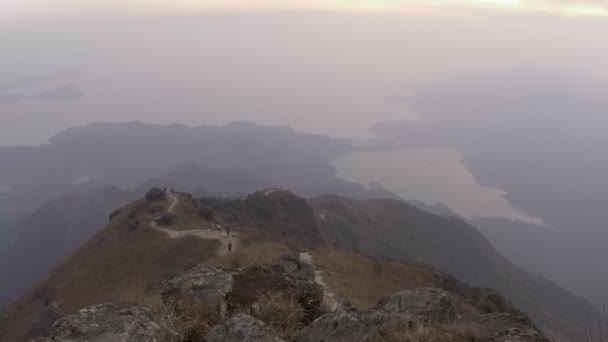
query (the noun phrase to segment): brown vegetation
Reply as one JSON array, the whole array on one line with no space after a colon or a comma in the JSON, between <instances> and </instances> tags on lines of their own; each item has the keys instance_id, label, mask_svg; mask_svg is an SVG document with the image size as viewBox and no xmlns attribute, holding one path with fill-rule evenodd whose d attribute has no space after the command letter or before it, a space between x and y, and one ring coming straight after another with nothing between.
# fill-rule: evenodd
<instances>
[{"instance_id":1,"label":"brown vegetation","mask_svg":"<svg viewBox=\"0 0 608 342\"><path fill-rule=\"evenodd\" d=\"M68 314L88 305L110 302L123 303L137 301L137 297L146 298L149 294L158 292L158 286L165 277L215 257L218 247L217 241L205 240L195 237L186 237L174 240L163 233L150 228L149 224L154 216L146 209L150 202L138 201L124 210L103 230L97 234L28 293L8 308L8 314L1 324L0 329L9 333L2 337L9 341L19 341L27 339L31 322L43 306L53 302L58 304L64 313ZM138 224L132 224L136 216Z\"/></svg>"},{"instance_id":2,"label":"brown vegetation","mask_svg":"<svg viewBox=\"0 0 608 342\"><path fill-rule=\"evenodd\" d=\"M404 289L411 289L423 287L439 287L431 271L426 268L389 261L378 261L350 252L329 248L321 248L312 253L315 261L322 272L326 283L335 295L341 298L346 298L352 303L363 308L370 308L376 305L378 301L388 295Z\"/></svg>"},{"instance_id":3,"label":"brown vegetation","mask_svg":"<svg viewBox=\"0 0 608 342\"><path fill-rule=\"evenodd\" d=\"M306 317L305 310L294 297L278 293L268 293L260 296L255 304L249 310L251 315L272 327L277 331L282 338L288 338L293 336L297 331L303 327Z\"/></svg>"},{"instance_id":4,"label":"brown vegetation","mask_svg":"<svg viewBox=\"0 0 608 342\"><path fill-rule=\"evenodd\" d=\"M445 325L427 325L420 323L412 327L402 322L388 324L382 327L371 336L368 340L370 342L480 342L484 341L475 330L472 326L462 323L449 324Z\"/></svg>"}]
</instances>

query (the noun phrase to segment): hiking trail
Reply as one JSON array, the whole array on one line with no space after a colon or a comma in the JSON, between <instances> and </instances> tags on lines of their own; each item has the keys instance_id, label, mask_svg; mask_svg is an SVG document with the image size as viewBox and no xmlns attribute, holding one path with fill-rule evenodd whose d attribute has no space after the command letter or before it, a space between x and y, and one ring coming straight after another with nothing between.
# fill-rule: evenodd
<instances>
[{"instance_id":1,"label":"hiking trail","mask_svg":"<svg viewBox=\"0 0 608 342\"><path fill-rule=\"evenodd\" d=\"M221 256L225 255L229 252L227 247L230 242L232 243L232 253L237 249L238 241L238 233L232 232L228 233L225 229L220 231L213 229L204 228L193 230L186 230L182 231L158 226L157 222L155 221L163 215L155 217L150 224L151 227L159 231L166 233L171 239L177 239L188 236L194 236L202 239L215 240L219 241L222 246L217 253ZM167 209L167 213L174 214L175 209L179 203L179 198L174 194L169 194L170 202L169 208Z\"/></svg>"},{"instance_id":2,"label":"hiking trail","mask_svg":"<svg viewBox=\"0 0 608 342\"><path fill-rule=\"evenodd\" d=\"M315 265L313 256L309 252L300 253L300 260L305 263L309 264L315 268L315 282L323 288L323 301L322 305L326 308L332 312L337 310L340 305L339 301L336 298L335 293L331 292L323 277L322 271L317 269Z\"/></svg>"}]
</instances>

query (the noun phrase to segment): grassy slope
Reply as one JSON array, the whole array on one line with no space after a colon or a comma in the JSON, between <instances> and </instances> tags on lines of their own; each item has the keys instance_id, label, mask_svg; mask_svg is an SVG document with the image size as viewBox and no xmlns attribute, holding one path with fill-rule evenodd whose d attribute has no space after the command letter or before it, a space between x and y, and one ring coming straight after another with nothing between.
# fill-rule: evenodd
<instances>
[{"instance_id":1,"label":"grassy slope","mask_svg":"<svg viewBox=\"0 0 608 342\"><path fill-rule=\"evenodd\" d=\"M218 246L217 242L190 237L174 240L170 239L164 233L155 231L148 226L154 215L148 212L144 201L139 201L123 209L114 220L19 300L9 307L7 316L0 324L0 341L22 341L27 336L31 322L46 302L57 302L65 313L70 313L88 305L107 302L129 302L131 293L154 292L161 280L170 275L214 257ZM140 223L136 226L129 226L129 213L133 210L138 210L136 218Z\"/></svg>"},{"instance_id":2,"label":"grassy slope","mask_svg":"<svg viewBox=\"0 0 608 342\"><path fill-rule=\"evenodd\" d=\"M358 201L334 196L324 196L310 201L318 216L323 239L336 245L376 257L385 257L403 261L425 264L443 271L451 273L474 286L490 287L498 290L508 298L518 307L527 313L543 328L562 333L575 340L584 336L584 329L587 325L585 314L586 310L593 311L588 303L553 284L540 276L527 273L512 264L496 251L493 247L475 228L456 218L435 216L399 201L387 200Z\"/></svg>"}]
</instances>

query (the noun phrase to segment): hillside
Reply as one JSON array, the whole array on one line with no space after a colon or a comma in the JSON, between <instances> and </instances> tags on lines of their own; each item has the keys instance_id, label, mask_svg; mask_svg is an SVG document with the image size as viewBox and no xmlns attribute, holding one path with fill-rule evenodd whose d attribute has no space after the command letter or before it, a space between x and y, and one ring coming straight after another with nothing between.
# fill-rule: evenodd
<instances>
[{"instance_id":1,"label":"hillside","mask_svg":"<svg viewBox=\"0 0 608 342\"><path fill-rule=\"evenodd\" d=\"M12 301L26 289L33 285L91 237L100 228L107 223L109 213L130 200L133 195L110 186L96 188L87 192L81 192L70 193L48 202L28 216L14 228L12 236L5 236L6 247L1 246L0 271L0 279L3 279L0 294L0 309Z\"/></svg>"},{"instance_id":2,"label":"hillside","mask_svg":"<svg viewBox=\"0 0 608 342\"><path fill-rule=\"evenodd\" d=\"M426 287L437 288L449 291L461 317L474 317L488 313L508 313L520 315L519 311L495 291L471 287L447 274L419 264L424 262L441 270L463 275L478 274L477 282L489 279L500 271L512 272L513 278L507 281L524 283L523 273L506 262L493 266L505 268L493 273L483 267L501 258L473 229L457 220L437 217L396 201L358 201L335 197L326 197L307 201L283 190L271 189L242 197L193 199L189 194L163 195L157 200L140 200L122 208L113 218L111 222L24 296L10 306L5 316L0 321L1 341L20 341L43 333L50 306L59 308L63 314L70 314L86 306L108 302L130 304L152 296L160 291L166 278L195 266L243 268L274 263L287 253L301 253L309 251L318 269L324 276L324 286L338 302L352 302L363 308L375 308L374 303L396 291ZM398 253L400 244L407 253L397 261L367 257L363 254L388 257L372 249L379 246L391 253ZM529 282L539 290L530 294L541 296L541 291L550 291L552 285ZM389 243L388 233L406 231L403 238L392 236ZM553 324L552 317L540 316L542 324ZM361 253L349 252L345 240ZM405 241L415 241L416 247L406 248ZM227 253L227 241L233 244L233 253ZM376 235L368 231L373 225ZM407 227L420 227L408 232ZM228 240L224 231L229 227ZM248 284L243 290L252 291ZM558 303L557 308L567 310ZM378 218L386 216L386 221Z\"/></svg>"},{"instance_id":3,"label":"hillside","mask_svg":"<svg viewBox=\"0 0 608 342\"><path fill-rule=\"evenodd\" d=\"M542 327L558 334L563 334L574 340L580 340L585 333L583 328L587 326L585 315L588 312L595 317L600 317L593 307L583 299L571 294L539 275L528 273L514 265L496 251L487 239L472 226L457 218L444 216L436 216L400 201L388 200L375 200L359 201L336 196L324 196L309 201L317 214L323 240L343 248L347 248L371 256L424 264L452 274L472 285L493 288L501 292L517 306L527 313Z\"/></svg>"}]
</instances>

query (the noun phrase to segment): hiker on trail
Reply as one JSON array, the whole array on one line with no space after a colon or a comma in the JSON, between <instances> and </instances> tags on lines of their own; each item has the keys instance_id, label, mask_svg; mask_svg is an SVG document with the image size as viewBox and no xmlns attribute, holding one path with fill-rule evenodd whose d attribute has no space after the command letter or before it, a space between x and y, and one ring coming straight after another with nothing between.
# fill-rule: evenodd
<instances>
[{"instance_id":1,"label":"hiker on trail","mask_svg":"<svg viewBox=\"0 0 608 342\"><path fill-rule=\"evenodd\" d=\"M232 241L229 241L227 248L228 246L228 252L230 253L232 252L233 246Z\"/></svg>"}]
</instances>

